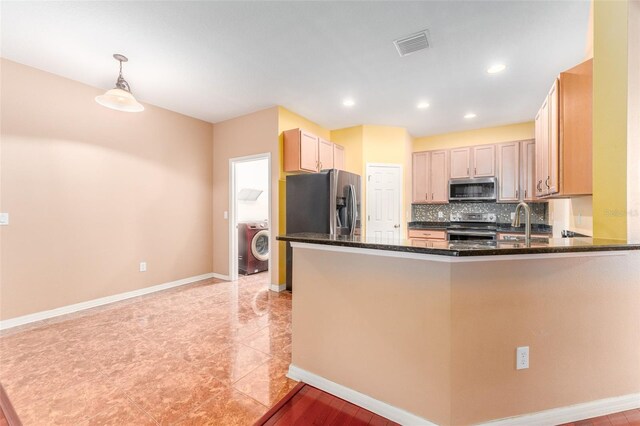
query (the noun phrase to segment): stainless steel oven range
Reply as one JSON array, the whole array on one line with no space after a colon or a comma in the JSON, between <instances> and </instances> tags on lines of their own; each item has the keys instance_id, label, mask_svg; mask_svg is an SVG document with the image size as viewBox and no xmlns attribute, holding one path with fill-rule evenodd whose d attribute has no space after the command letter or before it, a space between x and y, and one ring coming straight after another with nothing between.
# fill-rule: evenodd
<instances>
[{"instance_id":1,"label":"stainless steel oven range","mask_svg":"<svg viewBox=\"0 0 640 426\"><path fill-rule=\"evenodd\" d=\"M448 240L453 241L478 240L484 240L495 241L497 238L497 216L493 213L451 213L450 218L451 225L447 228Z\"/></svg>"}]
</instances>

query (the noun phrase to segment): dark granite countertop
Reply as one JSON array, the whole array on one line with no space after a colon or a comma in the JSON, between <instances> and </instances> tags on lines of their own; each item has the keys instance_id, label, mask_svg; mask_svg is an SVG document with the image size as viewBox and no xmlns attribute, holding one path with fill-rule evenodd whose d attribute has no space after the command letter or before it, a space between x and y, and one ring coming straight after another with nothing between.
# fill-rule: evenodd
<instances>
[{"instance_id":1,"label":"dark granite countertop","mask_svg":"<svg viewBox=\"0 0 640 426\"><path fill-rule=\"evenodd\" d=\"M446 229L451 226L451 222L432 222L414 221L408 223L408 229L420 230L421 229ZM497 232L520 233L524 233L524 225L518 227L514 227L509 223L497 223ZM532 224L532 233L539 234L552 234L552 226L544 224Z\"/></svg>"},{"instance_id":2,"label":"dark granite countertop","mask_svg":"<svg viewBox=\"0 0 640 426\"><path fill-rule=\"evenodd\" d=\"M507 241L503 242L489 241L429 241L425 247L414 246L410 240L397 240L379 239L361 236L333 236L325 234L305 233L279 235L276 240L283 241L349 247L425 254L462 257L467 256L484 256L530 254L581 252L640 250L640 244L627 244L618 240L579 238L535 239L528 245L521 241Z\"/></svg>"}]
</instances>

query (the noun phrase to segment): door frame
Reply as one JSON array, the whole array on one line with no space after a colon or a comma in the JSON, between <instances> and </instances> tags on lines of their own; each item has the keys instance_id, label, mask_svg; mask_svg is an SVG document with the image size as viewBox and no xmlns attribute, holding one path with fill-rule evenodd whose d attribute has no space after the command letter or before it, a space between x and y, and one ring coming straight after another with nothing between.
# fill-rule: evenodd
<instances>
[{"instance_id":1,"label":"door frame","mask_svg":"<svg viewBox=\"0 0 640 426\"><path fill-rule=\"evenodd\" d=\"M378 167L393 168L398 169L400 174L400 179L398 185L399 195L399 213L400 217L399 220L400 224L399 233L401 240L404 234L404 216L403 214L404 198L403 184L404 180L403 165L399 163L366 163L365 172L365 210L364 214L366 215L364 234L366 237L368 230L368 214L369 198L368 185L370 174L370 169Z\"/></svg>"},{"instance_id":2,"label":"door frame","mask_svg":"<svg viewBox=\"0 0 640 426\"><path fill-rule=\"evenodd\" d=\"M228 272L229 280L234 281L238 279L238 232L237 227L238 223L237 216L237 210L236 165L241 163L266 159L267 163L268 184L267 186L268 208L269 242L269 249L268 270L271 275L272 268L272 254L275 247L273 239L272 206L272 171L271 152L264 153L232 158L229 159L229 213L228 217L229 227L229 274Z\"/></svg>"}]
</instances>

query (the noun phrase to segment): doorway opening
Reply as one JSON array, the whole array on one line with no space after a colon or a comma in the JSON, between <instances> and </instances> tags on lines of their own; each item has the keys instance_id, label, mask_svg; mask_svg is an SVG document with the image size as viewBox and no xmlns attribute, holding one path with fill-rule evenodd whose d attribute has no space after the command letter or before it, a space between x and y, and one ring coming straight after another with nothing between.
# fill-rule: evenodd
<instances>
[{"instance_id":1,"label":"doorway opening","mask_svg":"<svg viewBox=\"0 0 640 426\"><path fill-rule=\"evenodd\" d=\"M271 270L271 251L273 246L271 224L271 153L265 153L229 159L230 180L229 251L229 278L236 281L240 275L248 275Z\"/></svg>"},{"instance_id":2,"label":"doorway opening","mask_svg":"<svg viewBox=\"0 0 640 426\"><path fill-rule=\"evenodd\" d=\"M402 233L402 168L401 164L367 163L366 168L366 236L389 240L400 240Z\"/></svg>"}]
</instances>

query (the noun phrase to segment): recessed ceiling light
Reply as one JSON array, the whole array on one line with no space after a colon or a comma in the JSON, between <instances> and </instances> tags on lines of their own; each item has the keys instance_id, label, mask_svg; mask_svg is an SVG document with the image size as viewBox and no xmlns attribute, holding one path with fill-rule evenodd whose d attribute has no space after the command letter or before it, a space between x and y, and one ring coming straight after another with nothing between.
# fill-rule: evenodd
<instances>
[{"instance_id":1,"label":"recessed ceiling light","mask_svg":"<svg viewBox=\"0 0 640 426\"><path fill-rule=\"evenodd\" d=\"M425 109L429 107L431 105L427 102L420 102L417 104L417 108L420 109Z\"/></svg>"},{"instance_id":2,"label":"recessed ceiling light","mask_svg":"<svg viewBox=\"0 0 640 426\"><path fill-rule=\"evenodd\" d=\"M475 118L476 116L476 114L474 113L466 113L468 114L464 115L464 118L467 119Z\"/></svg>"},{"instance_id":3,"label":"recessed ceiling light","mask_svg":"<svg viewBox=\"0 0 640 426\"><path fill-rule=\"evenodd\" d=\"M492 74L498 73L503 71L506 69L506 65L502 64L495 64L493 65L487 69L487 73Z\"/></svg>"},{"instance_id":4,"label":"recessed ceiling light","mask_svg":"<svg viewBox=\"0 0 640 426\"><path fill-rule=\"evenodd\" d=\"M343 105L347 107L351 107L355 105L355 101L351 98L347 98L343 100Z\"/></svg>"}]
</instances>

